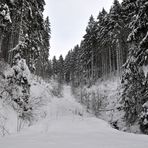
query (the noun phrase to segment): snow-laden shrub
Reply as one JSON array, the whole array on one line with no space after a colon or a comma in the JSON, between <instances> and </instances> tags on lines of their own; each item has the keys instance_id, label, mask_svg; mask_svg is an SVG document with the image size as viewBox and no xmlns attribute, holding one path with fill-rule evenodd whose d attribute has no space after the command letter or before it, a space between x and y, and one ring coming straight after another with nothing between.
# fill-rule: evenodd
<instances>
[{"instance_id":1,"label":"snow-laden shrub","mask_svg":"<svg viewBox=\"0 0 148 148\"><path fill-rule=\"evenodd\" d=\"M5 78L4 77L4 71L9 70L10 70L10 66L6 63L2 61L0 61L0 136L4 136L14 132L16 131L17 123L17 114L14 110L12 104L12 102L10 98L9 92L10 92L8 83L7 82Z\"/></svg>"},{"instance_id":2,"label":"snow-laden shrub","mask_svg":"<svg viewBox=\"0 0 148 148\"><path fill-rule=\"evenodd\" d=\"M62 97L63 96L62 92L63 88L62 84L58 83L57 81L52 79L49 83L50 83L52 87L49 88L51 93L53 94L51 95L58 97Z\"/></svg>"},{"instance_id":3,"label":"snow-laden shrub","mask_svg":"<svg viewBox=\"0 0 148 148\"><path fill-rule=\"evenodd\" d=\"M88 111L93 111L93 112L96 116L99 112L100 107L101 108L103 101L102 103L102 98L103 98L102 94L94 90L90 89L86 87L83 87L83 89L79 89L77 92L77 97L82 104L85 105Z\"/></svg>"},{"instance_id":4,"label":"snow-laden shrub","mask_svg":"<svg viewBox=\"0 0 148 148\"><path fill-rule=\"evenodd\" d=\"M4 61L0 61L0 75L3 76L3 72L9 68L11 67L6 63Z\"/></svg>"},{"instance_id":5,"label":"snow-laden shrub","mask_svg":"<svg viewBox=\"0 0 148 148\"><path fill-rule=\"evenodd\" d=\"M98 82L94 85L90 87L84 86L75 90L74 89L74 93L80 102L87 107L87 110L92 112L93 114L102 119L107 121L116 128L118 127L121 131L123 129L124 125L125 124L123 120L124 112L123 107L121 101L121 94L122 90L121 85L118 79L116 77L116 80L100 81Z\"/></svg>"},{"instance_id":6,"label":"snow-laden shrub","mask_svg":"<svg viewBox=\"0 0 148 148\"><path fill-rule=\"evenodd\" d=\"M13 106L14 110L18 113L18 117L21 119L30 121L31 117L30 118L31 114L32 108L31 108L29 103L30 93L30 72L26 63L25 59L22 59L20 55L18 53L14 58L13 64L12 68L9 69L5 71L4 76L5 74L5 87L4 85L3 90L1 93L3 101L4 100L8 102L10 102L11 106Z\"/></svg>"},{"instance_id":7,"label":"snow-laden shrub","mask_svg":"<svg viewBox=\"0 0 148 148\"><path fill-rule=\"evenodd\" d=\"M11 103L4 100L0 100L0 136L3 136L8 135L12 133L15 133L17 129L18 119L17 113L16 112L10 104L8 103Z\"/></svg>"}]
</instances>

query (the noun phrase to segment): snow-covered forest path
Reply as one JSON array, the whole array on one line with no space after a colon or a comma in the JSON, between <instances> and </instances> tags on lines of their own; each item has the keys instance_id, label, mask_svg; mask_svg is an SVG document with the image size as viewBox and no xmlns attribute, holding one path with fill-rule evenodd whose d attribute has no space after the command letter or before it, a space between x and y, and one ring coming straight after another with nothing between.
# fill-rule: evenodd
<instances>
[{"instance_id":1,"label":"snow-covered forest path","mask_svg":"<svg viewBox=\"0 0 148 148\"><path fill-rule=\"evenodd\" d=\"M121 132L111 128L107 123L90 115L86 113L84 108L78 103L75 100L70 91L70 87L64 87L64 98L53 98L52 103L48 107L48 114L46 119L29 128L23 130L21 133L5 137L0 139L0 148L148 148L148 136L142 135L138 135L126 133Z\"/></svg>"}]
</instances>

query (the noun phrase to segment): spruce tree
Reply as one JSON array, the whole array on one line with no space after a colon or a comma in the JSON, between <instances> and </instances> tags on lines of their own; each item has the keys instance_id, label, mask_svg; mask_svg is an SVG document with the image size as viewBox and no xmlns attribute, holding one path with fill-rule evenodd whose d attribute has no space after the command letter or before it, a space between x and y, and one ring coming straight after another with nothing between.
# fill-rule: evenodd
<instances>
[{"instance_id":1,"label":"spruce tree","mask_svg":"<svg viewBox=\"0 0 148 148\"><path fill-rule=\"evenodd\" d=\"M64 81L64 60L62 55L60 55L58 62L58 80L60 84L61 82L61 85Z\"/></svg>"},{"instance_id":2,"label":"spruce tree","mask_svg":"<svg viewBox=\"0 0 148 148\"><path fill-rule=\"evenodd\" d=\"M122 17L122 10L121 5L118 0L114 0L113 6L111 7L109 15L109 25L108 23L109 30L109 34L111 39L111 43L113 47L114 49L115 47L115 54L116 62L115 69L116 67L119 75L121 74L121 68L124 63L126 60L127 59L123 59L124 54L128 53L127 52L127 48L126 43L127 45L126 41L127 37L124 33L125 27L124 21Z\"/></svg>"},{"instance_id":3,"label":"spruce tree","mask_svg":"<svg viewBox=\"0 0 148 148\"><path fill-rule=\"evenodd\" d=\"M52 60L52 63L53 75L54 78L57 79L58 71L58 62L55 56L54 56Z\"/></svg>"},{"instance_id":4,"label":"spruce tree","mask_svg":"<svg viewBox=\"0 0 148 148\"><path fill-rule=\"evenodd\" d=\"M97 46L96 48L97 44L97 22L95 21L93 16L91 14L90 20L89 18L88 26L86 28L86 33L83 38L84 38L84 51L86 63L85 67L86 67L87 74L87 78L91 80L89 81L92 82L94 77L94 73L95 65L94 60L95 62L95 53Z\"/></svg>"},{"instance_id":5,"label":"spruce tree","mask_svg":"<svg viewBox=\"0 0 148 148\"><path fill-rule=\"evenodd\" d=\"M28 121L30 125L33 119L32 116L32 107L30 103L30 72L28 67L26 63L26 60L21 57L19 53L14 56L12 68L5 72L5 80L7 85L5 86L4 91L7 92L8 95L6 99L7 99L8 102L8 98L10 100L10 104L18 114L18 119L23 119L21 120ZM18 125L17 130L19 131L21 127L20 126L22 125ZM5 95L3 96L2 94L2 100Z\"/></svg>"},{"instance_id":6,"label":"spruce tree","mask_svg":"<svg viewBox=\"0 0 148 148\"><path fill-rule=\"evenodd\" d=\"M132 21L130 24L131 33L129 34L128 41L130 42L129 55L126 64L124 65L125 69L125 71L123 77L124 87L123 98L125 106L126 115L127 121L128 123L132 123L140 121L140 113L142 110L142 106L147 100L147 74L144 74L144 70L143 67L147 65L147 38L147 34L148 25L147 27L148 15L147 11L148 9L148 5L146 0L139 0L141 1L136 1L135 13L133 16Z\"/></svg>"}]
</instances>

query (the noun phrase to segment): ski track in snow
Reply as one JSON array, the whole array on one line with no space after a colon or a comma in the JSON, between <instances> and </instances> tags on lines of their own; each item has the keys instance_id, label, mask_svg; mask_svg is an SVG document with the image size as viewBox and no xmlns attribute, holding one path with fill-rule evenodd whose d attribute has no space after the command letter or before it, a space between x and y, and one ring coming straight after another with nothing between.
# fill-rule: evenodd
<instances>
[{"instance_id":1,"label":"ski track in snow","mask_svg":"<svg viewBox=\"0 0 148 148\"><path fill-rule=\"evenodd\" d=\"M84 108L80 104L76 102L70 91L70 87L66 86L68 87L64 87L64 98L54 98L51 104L47 106L48 112L47 118L29 128L24 129L20 133L2 138L0 138L0 148L148 148L148 136L144 135L139 135L128 133L121 132L111 128L105 121L98 119L86 113ZM84 116L79 116L82 115Z\"/></svg>"}]
</instances>

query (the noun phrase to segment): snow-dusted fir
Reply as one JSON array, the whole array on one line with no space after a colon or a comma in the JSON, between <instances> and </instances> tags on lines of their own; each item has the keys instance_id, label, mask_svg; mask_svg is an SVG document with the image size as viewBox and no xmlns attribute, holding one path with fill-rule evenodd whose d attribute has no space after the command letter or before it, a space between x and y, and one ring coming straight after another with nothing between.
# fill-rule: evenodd
<instances>
[{"instance_id":1,"label":"snow-dusted fir","mask_svg":"<svg viewBox=\"0 0 148 148\"><path fill-rule=\"evenodd\" d=\"M16 54L13 61L13 65L12 68L5 72L5 78L7 82L7 92L9 92L9 95L11 102L12 100L13 106L18 113L20 118L30 120L28 116L28 111L29 113L32 109L29 104L30 94L30 72L28 66L26 64L26 60L21 58L20 53Z\"/></svg>"},{"instance_id":2,"label":"snow-dusted fir","mask_svg":"<svg viewBox=\"0 0 148 148\"><path fill-rule=\"evenodd\" d=\"M130 15L132 16L131 22L129 24L131 31L128 37L128 41L130 42L129 54L126 62L124 66L124 72L123 77L124 87L123 96L124 104L126 115L127 123L129 124L133 124L137 121L140 125L141 129L144 133L147 133L148 125L146 114L147 114L146 104L145 104L148 100L148 92L147 94L148 88L148 76L147 72L148 58L148 51L147 53L148 45L148 28L147 24L148 20L148 12L147 14L148 9L148 5L147 0L142 0L138 1L132 1L128 2L128 5L133 6L133 11Z\"/></svg>"}]
</instances>

